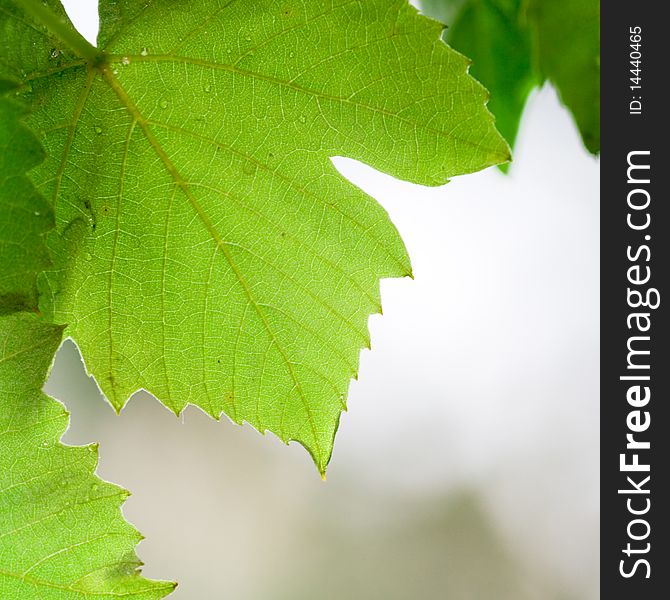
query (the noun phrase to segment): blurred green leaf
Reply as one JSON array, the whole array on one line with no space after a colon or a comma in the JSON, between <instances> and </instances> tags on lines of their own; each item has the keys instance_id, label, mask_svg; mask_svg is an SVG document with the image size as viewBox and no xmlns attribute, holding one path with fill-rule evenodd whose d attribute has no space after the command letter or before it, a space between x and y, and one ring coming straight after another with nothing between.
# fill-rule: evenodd
<instances>
[{"instance_id":1,"label":"blurred green leaf","mask_svg":"<svg viewBox=\"0 0 670 600\"><path fill-rule=\"evenodd\" d=\"M529 93L537 81L531 62L531 35L520 23L520 0L480 0L467 2L463 5L452 27L447 30L447 40L452 46L472 59L471 74L485 85L491 94L488 107L495 116L497 127L510 145L514 144L518 130L520 118Z\"/></svg>"},{"instance_id":2,"label":"blurred green leaf","mask_svg":"<svg viewBox=\"0 0 670 600\"><path fill-rule=\"evenodd\" d=\"M528 94L535 85L542 85L547 78L555 85L562 101L572 113L586 147L593 155L600 151L599 116L600 112L599 65L599 0L570 0L566 3L555 0L422 0L423 12L448 25L444 38L455 48L473 59L471 73L492 92L489 107L496 117L496 124L509 143L514 144L520 119Z\"/></svg>"},{"instance_id":3,"label":"blurred green leaf","mask_svg":"<svg viewBox=\"0 0 670 600\"><path fill-rule=\"evenodd\" d=\"M343 0L307 3L298 0L243 2L170 1L136 2L101 1L100 51L85 47L67 22L42 19L36 28L15 17L6 27L5 65L18 65L16 76L31 84L23 97L34 109L29 123L42 134L49 157L33 176L45 195L55 200L58 233L50 241L57 268L44 283L43 312L66 324L110 402L119 410L137 388L147 389L177 413L191 402L217 418L223 411L233 420L305 445L322 474L328 463L350 379L357 375L360 348L369 346L368 316L380 310L379 279L411 274L407 251L386 213L375 201L338 174L330 159L337 154L355 158L397 177L426 185L440 185L454 175L471 172L507 160L510 154L484 105L486 91L466 73L467 61L440 41L441 26L419 15L405 0ZM29 13L43 13L37 4L24 4Z\"/></svg>"},{"instance_id":4,"label":"blurred green leaf","mask_svg":"<svg viewBox=\"0 0 670 600\"><path fill-rule=\"evenodd\" d=\"M127 492L98 478L94 473L97 462L97 446L69 447L58 442L68 425L68 416L62 405L40 392L62 334L63 327L47 324L33 315L21 314L0 317L0 477L0 598L10 600L75 600L105 597L123 597L132 600L152 600L162 598L172 591L174 584L145 580L139 572L140 563L133 550L142 537L122 517L120 506L127 496Z\"/></svg>"},{"instance_id":5,"label":"blurred green leaf","mask_svg":"<svg viewBox=\"0 0 670 600\"><path fill-rule=\"evenodd\" d=\"M598 0L528 0L527 16L529 25L533 32L534 55L541 76L549 80L556 86L562 101L572 113L579 128L584 143L588 150L596 155L600 150L600 4Z\"/></svg>"}]
</instances>

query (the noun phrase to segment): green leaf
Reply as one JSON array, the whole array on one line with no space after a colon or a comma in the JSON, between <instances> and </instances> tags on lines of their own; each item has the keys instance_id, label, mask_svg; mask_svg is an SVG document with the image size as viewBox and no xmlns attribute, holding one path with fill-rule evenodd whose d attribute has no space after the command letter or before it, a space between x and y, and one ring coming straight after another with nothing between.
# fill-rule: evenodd
<instances>
[{"instance_id":1,"label":"green leaf","mask_svg":"<svg viewBox=\"0 0 670 600\"><path fill-rule=\"evenodd\" d=\"M37 274L50 265L44 238L44 234L54 226L54 218L51 206L37 191L25 173L43 160L44 152L39 142L23 124L24 111L20 105L6 97L0 96L0 311L0 315L20 310L37 310ZM8 81L0 81L0 85L6 91L16 86Z\"/></svg>"},{"instance_id":2,"label":"green leaf","mask_svg":"<svg viewBox=\"0 0 670 600\"><path fill-rule=\"evenodd\" d=\"M573 115L585 145L590 152L597 154L600 148L599 123L600 98L599 79L599 0L571 0L565 3L554 0L423 0L421 4L426 14L449 25L445 37L451 46L473 59L471 73L492 92L489 107L496 117L496 125L510 144L514 143L525 103L531 89L548 79L556 86L562 101Z\"/></svg>"},{"instance_id":3,"label":"green leaf","mask_svg":"<svg viewBox=\"0 0 670 600\"><path fill-rule=\"evenodd\" d=\"M25 107L0 95L0 312L0 389L0 598L55 600L125 596L137 600L159 599L170 593L175 585L165 582L152 582L141 577L134 547L142 537L122 518L120 507L128 492L96 478L97 446L68 447L58 442L68 425L68 416L62 405L40 392L48 370L62 336L63 328L29 314L7 315L14 311L37 310L37 273L51 265L43 235L54 226L54 215L50 204L25 174L44 159L45 154L39 141L23 123ZM21 83L5 73L0 74L0 93L15 92Z\"/></svg>"},{"instance_id":4,"label":"green leaf","mask_svg":"<svg viewBox=\"0 0 670 600\"><path fill-rule=\"evenodd\" d=\"M447 40L452 46L472 59L471 74L485 85L492 95L488 107L496 117L496 126L511 146L515 142L521 115L529 93L537 81L531 65L531 34L521 26L519 10L522 0L481 0L465 4L451 27L447 29Z\"/></svg>"},{"instance_id":5,"label":"green leaf","mask_svg":"<svg viewBox=\"0 0 670 600\"><path fill-rule=\"evenodd\" d=\"M133 600L161 599L172 591L174 584L147 580L139 575L140 563L133 550L142 537L122 517L120 507L127 495L126 491L99 479L93 474L97 463L97 446L69 447L58 442L68 423L68 416L62 405L41 392L48 368L61 339L63 328L43 322L35 316L25 314L0 317L0 483L0 597L4 599L74 600L107 597L123 597Z\"/></svg>"},{"instance_id":6,"label":"green leaf","mask_svg":"<svg viewBox=\"0 0 670 600\"><path fill-rule=\"evenodd\" d=\"M562 1L528 0L528 20L533 32L536 59L541 75L549 80L556 86L562 101L572 113L581 133L583 141L588 150L596 155L600 148L600 0L566 0Z\"/></svg>"},{"instance_id":7,"label":"green leaf","mask_svg":"<svg viewBox=\"0 0 670 600\"><path fill-rule=\"evenodd\" d=\"M443 184L451 177L509 160L509 152L485 107L486 91L466 74L467 61L440 41L441 26L417 14L404 0L377 0L217 2L193 1L101 2L100 53L79 52L67 24L47 22L28 29L24 17L11 23L8 64L22 65L20 76L32 87L23 97L35 108L30 124L41 133L50 158L34 174L40 190L55 200L58 233L49 243L58 266L44 282L44 312L65 323L108 399L119 410L137 388L147 389L178 414L190 402L217 418L223 411L233 420L305 445L322 474L328 462L350 379L357 375L360 348L369 347L368 316L380 310L379 278L411 275L406 248L382 207L338 174L330 158L339 155L358 159L394 176L425 185Z\"/></svg>"}]
</instances>

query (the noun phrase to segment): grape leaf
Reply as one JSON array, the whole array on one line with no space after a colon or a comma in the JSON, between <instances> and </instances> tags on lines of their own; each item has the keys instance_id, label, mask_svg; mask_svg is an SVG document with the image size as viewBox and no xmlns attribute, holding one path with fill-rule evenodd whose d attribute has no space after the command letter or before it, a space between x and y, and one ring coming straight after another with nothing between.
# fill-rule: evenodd
<instances>
[{"instance_id":1,"label":"grape leaf","mask_svg":"<svg viewBox=\"0 0 670 600\"><path fill-rule=\"evenodd\" d=\"M4 64L15 65L27 88L22 97L34 107L30 124L41 133L49 158L33 175L41 191L55 200L58 235L49 239L57 267L45 278L43 311L67 326L110 403L119 410L137 388L147 389L178 414L190 402L217 418L224 411L231 419L303 444L324 473L351 377L357 376L360 349L369 345L367 316L380 310L379 278L411 275L406 249L383 208L337 173L330 158L339 154L358 159L394 176L425 185L443 184L451 177L509 160L509 152L485 107L486 91L466 74L467 60L440 41L441 26L419 14L403 0L336 0L306 3L298 0L137 2L102 0L99 50L82 47L68 22L37 18L43 10L28 2L6 28L10 39Z\"/></svg>"},{"instance_id":2,"label":"grape leaf","mask_svg":"<svg viewBox=\"0 0 670 600\"><path fill-rule=\"evenodd\" d=\"M21 122L24 112L21 106L5 96L0 96L0 315L21 310L37 310L37 291L36 282L37 274L49 266L48 252L44 240L44 234L54 226L53 210L47 201L36 190L25 173L43 160L44 152L38 141ZM15 88L12 82L0 80L0 94Z\"/></svg>"},{"instance_id":3,"label":"grape leaf","mask_svg":"<svg viewBox=\"0 0 670 600\"><path fill-rule=\"evenodd\" d=\"M565 3L554 0L422 0L421 7L426 14L449 25L445 36L450 45L473 59L471 73L491 91L490 109L496 117L496 125L510 144L514 143L526 99L532 88L548 79L555 85L564 104L572 113L586 147L594 155L600 150L599 117L600 106L599 71L599 0L571 0Z\"/></svg>"},{"instance_id":4,"label":"grape leaf","mask_svg":"<svg viewBox=\"0 0 670 600\"><path fill-rule=\"evenodd\" d=\"M18 103L0 96L0 300L0 397L0 598L71 599L121 595L138 600L161 599L173 589L173 584L146 580L139 576L139 562L132 549L141 537L122 517L119 508L127 492L98 479L93 473L97 462L97 447L77 448L63 446L58 440L67 427L68 416L61 404L41 393L41 387L54 354L61 340L63 327L50 324L32 315L7 313L37 309L36 275L50 264L43 236L54 224L53 211L49 202L33 186L25 173L44 159L44 152L38 140L21 121L26 110ZM3 79L0 84L4 93L16 90L16 82Z\"/></svg>"},{"instance_id":5,"label":"grape leaf","mask_svg":"<svg viewBox=\"0 0 670 600\"><path fill-rule=\"evenodd\" d=\"M0 488L0 598L8 599L72 600L106 597L124 597L133 600L161 599L172 591L174 583L145 580L139 572L140 563L133 549L142 537L121 517L120 506L127 496L127 491L99 479L93 473L97 463L97 446L73 447L63 445L59 441L67 426L68 416L62 405L40 392L48 369L61 339L63 327L46 323L34 316L25 313L0 317Z\"/></svg>"},{"instance_id":6,"label":"grape leaf","mask_svg":"<svg viewBox=\"0 0 670 600\"><path fill-rule=\"evenodd\" d=\"M460 11L452 27L447 29L447 41L454 47L472 59L471 74L485 84L491 95L488 107L496 117L496 126L511 146L515 143L520 118L529 93L537 81L531 62L531 35L519 24L521 0L483 0L476 2L467 2Z\"/></svg>"},{"instance_id":7,"label":"grape leaf","mask_svg":"<svg viewBox=\"0 0 670 600\"><path fill-rule=\"evenodd\" d=\"M554 83L564 104L570 109L581 133L584 144L590 152L597 154L600 149L600 0L551 0L528 0L527 18L533 33L536 58L541 75Z\"/></svg>"}]
</instances>

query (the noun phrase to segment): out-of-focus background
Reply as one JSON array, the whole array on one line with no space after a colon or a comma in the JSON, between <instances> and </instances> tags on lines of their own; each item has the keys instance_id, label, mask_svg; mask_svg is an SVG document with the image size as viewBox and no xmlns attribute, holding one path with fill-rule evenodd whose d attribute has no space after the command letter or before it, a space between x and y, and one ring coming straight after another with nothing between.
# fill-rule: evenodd
<instances>
[{"instance_id":1,"label":"out-of-focus background","mask_svg":"<svg viewBox=\"0 0 670 600\"><path fill-rule=\"evenodd\" d=\"M217 423L190 406L179 420L146 393L139 393L117 417L84 371L76 346L68 340L60 350L45 391L65 402L73 417L64 441L77 444L100 441L100 475L133 491L123 510L126 516L147 538L138 548L147 576L180 581L174 600L448 599L453 600L589 600L598 598L598 418L599 163L584 151L573 122L549 86L532 96L524 115L509 176L495 169L455 179L446 187L429 189L400 182L348 159L334 159L341 172L381 202L401 232L413 261L415 280L383 281L384 317L371 317L373 352L363 352L359 381L351 384L348 413L343 416L327 481L323 483L305 450L223 420ZM95 2L65 2L78 26L91 38L96 30Z\"/></svg>"}]
</instances>

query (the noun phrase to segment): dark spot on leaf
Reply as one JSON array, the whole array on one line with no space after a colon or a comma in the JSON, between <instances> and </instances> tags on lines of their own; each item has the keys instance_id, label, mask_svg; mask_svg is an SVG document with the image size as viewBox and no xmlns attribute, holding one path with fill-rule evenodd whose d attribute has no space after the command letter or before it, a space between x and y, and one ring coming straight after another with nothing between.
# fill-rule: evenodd
<instances>
[{"instance_id":1,"label":"dark spot on leaf","mask_svg":"<svg viewBox=\"0 0 670 600\"><path fill-rule=\"evenodd\" d=\"M14 312L29 309L29 310L38 311L33 305L35 301L24 294L16 293L8 293L0 295L0 315L8 314Z\"/></svg>"}]
</instances>

